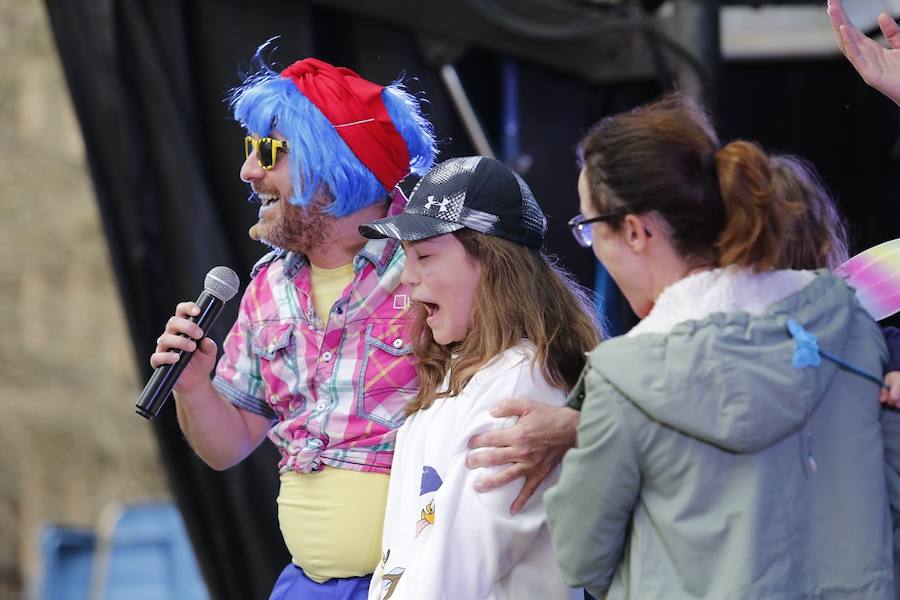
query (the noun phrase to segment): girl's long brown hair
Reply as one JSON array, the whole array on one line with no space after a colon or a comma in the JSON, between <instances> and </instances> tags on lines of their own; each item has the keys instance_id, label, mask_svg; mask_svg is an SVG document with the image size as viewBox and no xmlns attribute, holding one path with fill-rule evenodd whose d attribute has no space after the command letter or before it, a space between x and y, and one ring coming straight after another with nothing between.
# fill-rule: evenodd
<instances>
[{"instance_id":1,"label":"girl's long brown hair","mask_svg":"<svg viewBox=\"0 0 900 600\"><path fill-rule=\"evenodd\" d=\"M418 395L406 408L407 415L429 407L436 399L458 395L475 374L497 355L527 339L536 347L535 361L550 384L566 391L573 387L585 363L585 353L598 344L601 338L586 292L564 271L550 262L541 252L497 237L463 229L454 234L464 247L469 258L481 266L481 276L477 288L468 331L464 340L450 347L437 344L425 322L425 309L419 306L413 330L413 343L420 386ZM450 376L447 388L439 392L448 372Z\"/></svg>"}]
</instances>

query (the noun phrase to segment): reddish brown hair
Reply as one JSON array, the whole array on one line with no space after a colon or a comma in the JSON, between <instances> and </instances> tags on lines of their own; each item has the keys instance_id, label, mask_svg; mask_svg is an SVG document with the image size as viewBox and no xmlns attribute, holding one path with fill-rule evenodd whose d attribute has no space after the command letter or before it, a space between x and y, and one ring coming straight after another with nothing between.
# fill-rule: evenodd
<instances>
[{"instance_id":1,"label":"reddish brown hair","mask_svg":"<svg viewBox=\"0 0 900 600\"><path fill-rule=\"evenodd\" d=\"M846 255L845 230L837 210L811 166L795 156L768 156L755 142L737 141L721 146L707 114L691 99L675 94L628 112L604 119L587 134L579 146L579 156L587 175L592 203L599 212L620 211L624 214L656 212L668 222L676 251L695 266L735 266L761 271L776 268L810 268L833 266L840 254ZM609 226L618 227L622 220L612 220Z\"/></svg>"}]
</instances>

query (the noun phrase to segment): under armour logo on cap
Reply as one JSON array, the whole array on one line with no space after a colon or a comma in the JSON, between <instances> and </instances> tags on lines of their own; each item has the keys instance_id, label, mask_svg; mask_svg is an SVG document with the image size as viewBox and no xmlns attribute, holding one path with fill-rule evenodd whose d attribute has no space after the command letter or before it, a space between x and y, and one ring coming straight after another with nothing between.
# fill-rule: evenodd
<instances>
[{"instance_id":1,"label":"under armour logo on cap","mask_svg":"<svg viewBox=\"0 0 900 600\"><path fill-rule=\"evenodd\" d=\"M428 211L433 205L438 205L438 212L442 213L447 211L447 205L449 201L448 197L444 197L439 201L435 200L435 196L431 195L427 197L427 201L423 209L424 211Z\"/></svg>"}]
</instances>

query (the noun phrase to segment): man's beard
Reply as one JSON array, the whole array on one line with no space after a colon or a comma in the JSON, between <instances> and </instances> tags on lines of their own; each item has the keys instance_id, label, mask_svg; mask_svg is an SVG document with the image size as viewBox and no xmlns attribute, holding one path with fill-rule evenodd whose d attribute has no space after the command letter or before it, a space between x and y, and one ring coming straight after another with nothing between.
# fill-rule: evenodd
<instances>
[{"instance_id":1,"label":"man's beard","mask_svg":"<svg viewBox=\"0 0 900 600\"><path fill-rule=\"evenodd\" d=\"M302 207L293 205L285 198L280 199L276 206L272 206L259 222L259 240L271 246L307 255L324 244L334 217L323 210L330 202L330 198L325 194L318 194L308 206Z\"/></svg>"}]
</instances>

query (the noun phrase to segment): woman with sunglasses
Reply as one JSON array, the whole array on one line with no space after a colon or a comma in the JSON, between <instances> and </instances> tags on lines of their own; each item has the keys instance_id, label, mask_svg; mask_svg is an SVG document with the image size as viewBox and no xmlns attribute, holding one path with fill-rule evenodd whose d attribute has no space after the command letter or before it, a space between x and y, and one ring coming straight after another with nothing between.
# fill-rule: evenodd
<instances>
[{"instance_id":1,"label":"woman with sunglasses","mask_svg":"<svg viewBox=\"0 0 900 600\"><path fill-rule=\"evenodd\" d=\"M881 332L844 283L826 271L788 270L799 237L812 223L809 204L792 194L777 160L744 140L721 146L705 114L689 100L674 96L600 122L581 142L580 216L573 224L610 273L642 321L625 336L606 341L588 355L588 364L570 400L581 407L577 446L565 456L560 483L545 495L556 550L567 584L585 586L598 598L893 598L889 509L879 417L878 386L820 358L818 348L865 371L880 374L886 353Z\"/></svg>"},{"instance_id":2,"label":"woman with sunglasses","mask_svg":"<svg viewBox=\"0 0 900 600\"><path fill-rule=\"evenodd\" d=\"M196 453L213 469L226 469L243 460L268 437L279 450L278 523L291 560L275 582L270 599L367 598L370 577L378 562L395 431L402 421L404 406L416 389L416 371L408 333L413 321L406 290L400 281L404 257L398 242L370 241L359 234L358 225L401 211L406 199L390 191L411 172L425 173L436 154L431 125L421 116L418 100L396 83L383 87L347 69L306 57L277 72L262 60L263 47L256 55L257 68L229 97L234 116L248 133L240 175L260 209L251 235L274 248L256 264L217 364L217 347L189 317L200 314L195 303L180 303L159 341L150 366L170 364L178 357L170 349L197 351L174 388L179 424Z\"/></svg>"}]
</instances>

